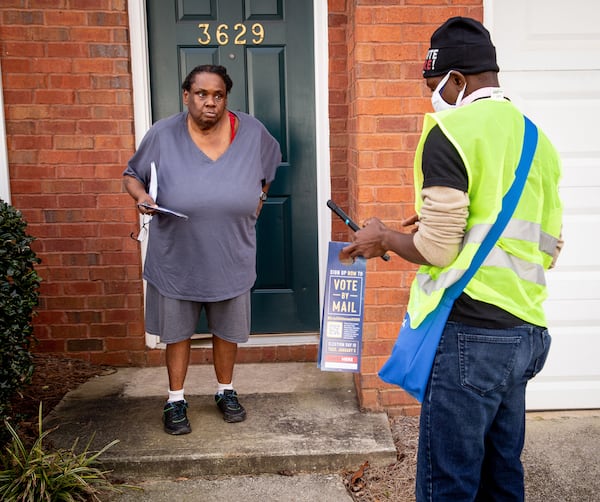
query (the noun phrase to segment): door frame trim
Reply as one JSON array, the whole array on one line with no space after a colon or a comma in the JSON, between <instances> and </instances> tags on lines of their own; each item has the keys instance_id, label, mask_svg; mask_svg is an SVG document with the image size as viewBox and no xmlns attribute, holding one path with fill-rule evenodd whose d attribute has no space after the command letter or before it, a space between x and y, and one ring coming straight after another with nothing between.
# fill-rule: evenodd
<instances>
[{"instance_id":1,"label":"door frame trim","mask_svg":"<svg viewBox=\"0 0 600 502\"><path fill-rule=\"evenodd\" d=\"M327 263L327 245L331 236L331 218L325 203L331 197L330 177L329 128L328 103L328 47L327 2L313 0L315 83L315 126L317 185L317 192L319 295L319 313L323 311L324 283L325 271ZM134 120L135 140L136 148L152 124L151 117L151 108L148 41L146 11L146 0L128 0L128 7ZM146 333L146 345L150 348L162 347L157 336ZM141 247L142 264L146 253L145 241ZM285 346L285 334L280 338ZM289 334L291 344L294 334ZM315 47L321 48L318 52Z\"/></svg>"},{"instance_id":2,"label":"door frame trim","mask_svg":"<svg viewBox=\"0 0 600 502\"><path fill-rule=\"evenodd\" d=\"M2 80L2 70L0 65L0 197L5 203L11 204L10 177L7 150L7 137L6 132L3 91Z\"/></svg>"}]
</instances>

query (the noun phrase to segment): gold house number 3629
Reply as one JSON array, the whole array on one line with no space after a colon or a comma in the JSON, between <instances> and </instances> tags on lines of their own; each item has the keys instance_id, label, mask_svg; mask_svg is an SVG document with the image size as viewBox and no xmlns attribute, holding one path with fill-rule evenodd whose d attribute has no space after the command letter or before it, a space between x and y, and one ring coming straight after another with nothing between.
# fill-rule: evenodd
<instances>
[{"instance_id":1,"label":"gold house number 3629","mask_svg":"<svg viewBox=\"0 0 600 502\"><path fill-rule=\"evenodd\" d=\"M228 24L219 24L214 31L214 38L219 45L228 45L232 40L235 45L247 45L247 37L251 37L251 42L256 45L263 43L265 35L264 26L259 23L252 24L250 28L250 33L248 33L248 27L241 23L236 23L231 30ZM210 24L202 23L198 25L202 35L198 38L198 42L202 45L209 45L213 39L211 35L211 28Z\"/></svg>"}]
</instances>

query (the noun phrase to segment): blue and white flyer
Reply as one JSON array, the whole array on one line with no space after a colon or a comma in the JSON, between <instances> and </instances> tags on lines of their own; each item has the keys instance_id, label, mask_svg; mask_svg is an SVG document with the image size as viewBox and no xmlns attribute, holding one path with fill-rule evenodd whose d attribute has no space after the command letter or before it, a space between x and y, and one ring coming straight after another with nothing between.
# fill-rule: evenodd
<instances>
[{"instance_id":1,"label":"blue and white flyer","mask_svg":"<svg viewBox=\"0 0 600 502\"><path fill-rule=\"evenodd\" d=\"M360 366L362 343L362 333L366 268L366 260L361 257L347 263L341 263L339 256L340 251L349 244L345 242L329 242L329 248L322 322L318 362L318 367L325 371L338 371L359 372Z\"/></svg>"}]
</instances>

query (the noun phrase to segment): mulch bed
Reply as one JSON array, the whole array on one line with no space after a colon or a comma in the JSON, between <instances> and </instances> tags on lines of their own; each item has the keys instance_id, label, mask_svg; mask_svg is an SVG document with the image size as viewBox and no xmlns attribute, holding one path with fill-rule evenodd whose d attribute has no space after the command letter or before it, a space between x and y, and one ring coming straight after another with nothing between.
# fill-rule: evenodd
<instances>
[{"instance_id":1,"label":"mulch bed","mask_svg":"<svg viewBox=\"0 0 600 502\"><path fill-rule=\"evenodd\" d=\"M39 407L41 403L43 416L47 416L62 399L66 393L74 389L91 378L103 374L107 371L107 367L93 364L86 361L61 357L45 354L33 354L34 371L31 383L24 387L12 400L12 410L13 420L18 420L17 427L21 436L25 441L34 440L38 434L38 419Z\"/></svg>"}]
</instances>

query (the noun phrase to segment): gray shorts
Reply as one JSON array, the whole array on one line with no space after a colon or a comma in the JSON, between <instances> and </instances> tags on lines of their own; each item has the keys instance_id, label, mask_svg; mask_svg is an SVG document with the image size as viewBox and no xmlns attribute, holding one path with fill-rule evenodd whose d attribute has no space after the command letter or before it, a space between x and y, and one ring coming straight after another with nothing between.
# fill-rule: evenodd
<instances>
[{"instance_id":1,"label":"gray shorts","mask_svg":"<svg viewBox=\"0 0 600 502\"><path fill-rule=\"evenodd\" d=\"M171 344L189 339L194 335L203 307L207 315L208 327L212 334L224 340L235 343L246 343L249 337L251 321L250 291L231 299L215 302L201 302L173 299L161 295L155 287L148 283L146 294L145 328L148 333L159 336L162 343Z\"/></svg>"}]
</instances>

